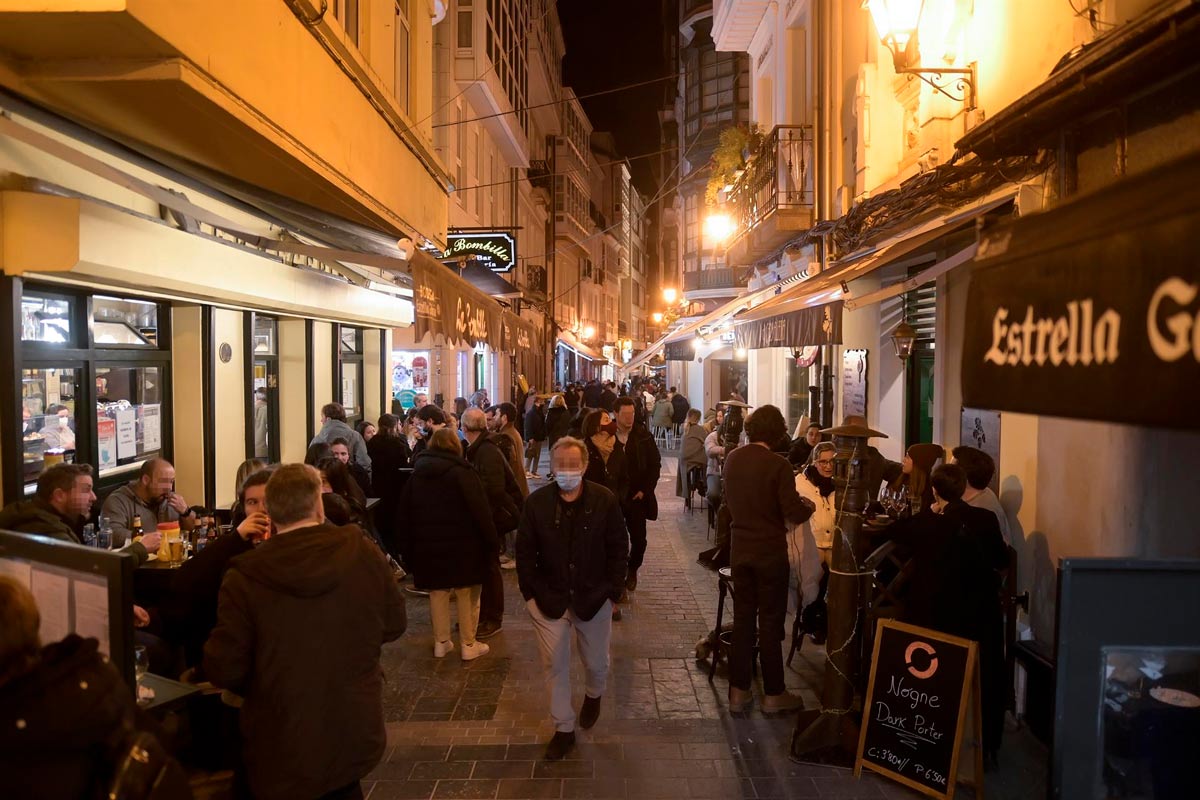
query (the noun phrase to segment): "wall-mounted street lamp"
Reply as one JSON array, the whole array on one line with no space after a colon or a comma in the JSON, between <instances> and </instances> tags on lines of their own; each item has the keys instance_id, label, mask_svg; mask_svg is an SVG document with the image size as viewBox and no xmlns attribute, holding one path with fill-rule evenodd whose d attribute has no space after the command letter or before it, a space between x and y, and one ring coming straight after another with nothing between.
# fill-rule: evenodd
<instances>
[{"instance_id":1,"label":"wall-mounted street lamp","mask_svg":"<svg viewBox=\"0 0 1200 800\"><path fill-rule=\"evenodd\" d=\"M911 356L914 349L917 337L917 333L915 329L904 320L895 328L891 336L891 340L893 344L898 358L905 364Z\"/></svg>"},{"instance_id":2,"label":"wall-mounted street lamp","mask_svg":"<svg viewBox=\"0 0 1200 800\"><path fill-rule=\"evenodd\" d=\"M720 246L734 233L736 226L732 217L724 213L713 213L706 216L704 222L704 230L706 241L716 246Z\"/></svg>"},{"instance_id":3,"label":"wall-mounted street lamp","mask_svg":"<svg viewBox=\"0 0 1200 800\"><path fill-rule=\"evenodd\" d=\"M664 316L663 312L653 312L651 316L652 321L656 325L661 325L664 320Z\"/></svg>"},{"instance_id":4,"label":"wall-mounted street lamp","mask_svg":"<svg viewBox=\"0 0 1200 800\"><path fill-rule=\"evenodd\" d=\"M590 340L594 338L596 331L594 327L589 325L583 329L582 334L584 340Z\"/></svg>"},{"instance_id":5,"label":"wall-mounted street lamp","mask_svg":"<svg viewBox=\"0 0 1200 800\"><path fill-rule=\"evenodd\" d=\"M669 306L674 305L678 299L678 290L673 287L667 287L662 289L662 296L665 303Z\"/></svg>"},{"instance_id":6,"label":"wall-mounted street lamp","mask_svg":"<svg viewBox=\"0 0 1200 800\"><path fill-rule=\"evenodd\" d=\"M967 111L977 108L977 82L976 67L973 62L965 68L939 67L920 67L921 57L918 40L918 30L924 8L924 0L863 0L863 7L869 9L881 41L891 50L896 73L915 75L940 93L957 101L964 102Z\"/></svg>"}]
</instances>

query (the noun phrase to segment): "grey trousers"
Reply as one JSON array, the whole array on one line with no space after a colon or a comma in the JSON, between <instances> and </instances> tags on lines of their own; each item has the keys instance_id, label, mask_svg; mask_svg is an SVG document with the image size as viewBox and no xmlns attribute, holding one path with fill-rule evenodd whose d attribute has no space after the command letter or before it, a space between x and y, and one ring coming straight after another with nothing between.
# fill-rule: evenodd
<instances>
[{"instance_id":1,"label":"grey trousers","mask_svg":"<svg viewBox=\"0 0 1200 800\"><path fill-rule=\"evenodd\" d=\"M560 619L551 619L542 614L535 601L531 598L526 604L532 620L550 692L551 716L557 731L568 732L575 730L575 713L571 696L570 676L571 630L575 631L585 675L585 693L591 697L600 697L604 694L610 662L610 644L612 624L611 602L606 600L591 620L581 621L569 608Z\"/></svg>"}]
</instances>

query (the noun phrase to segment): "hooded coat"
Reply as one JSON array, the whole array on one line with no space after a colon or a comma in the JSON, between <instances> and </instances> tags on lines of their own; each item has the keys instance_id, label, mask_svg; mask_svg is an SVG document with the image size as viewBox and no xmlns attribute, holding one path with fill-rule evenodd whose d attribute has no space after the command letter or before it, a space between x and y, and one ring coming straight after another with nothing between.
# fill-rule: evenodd
<instances>
[{"instance_id":1,"label":"hooded coat","mask_svg":"<svg viewBox=\"0 0 1200 800\"><path fill-rule=\"evenodd\" d=\"M244 697L240 718L244 759L251 788L259 800L317 797L364 778L382 758L386 741L382 704L381 644L398 638L406 628L405 603L382 553L355 525L337 528L322 524L274 536L253 550L233 559L220 589L217 625L204 648L204 673L212 683Z\"/></svg>"},{"instance_id":2,"label":"hooded coat","mask_svg":"<svg viewBox=\"0 0 1200 800\"><path fill-rule=\"evenodd\" d=\"M73 635L43 648L39 661L29 672L0 686L0 798L100 798L109 785L125 732L135 729L137 712L133 694L107 658L98 653L98 641ZM173 786L176 796L191 797L185 784ZM182 777L182 769L175 765L175 777Z\"/></svg>"},{"instance_id":3,"label":"hooded coat","mask_svg":"<svg viewBox=\"0 0 1200 800\"><path fill-rule=\"evenodd\" d=\"M406 485L400 506L407 514L404 548L406 563L413 575L415 585L422 590L455 588L482 584L487 573L489 558L495 558L499 550L499 541L482 481L469 462L460 456L437 450L427 450L416 459L413 474Z\"/></svg>"}]
</instances>

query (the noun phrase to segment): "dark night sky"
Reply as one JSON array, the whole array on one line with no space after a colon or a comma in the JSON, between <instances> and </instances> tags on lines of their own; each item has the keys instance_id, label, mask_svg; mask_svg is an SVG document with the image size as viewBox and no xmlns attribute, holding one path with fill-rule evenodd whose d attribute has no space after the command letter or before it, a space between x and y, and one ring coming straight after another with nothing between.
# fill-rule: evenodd
<instances>
[{"instance_id":1,"label":"dark night sky","mask_svg":"<svg viewBox=\"0 0 1200 800\"><path fill-rule=\"evenodd\" d=\"M563 25L566 50L563 83L581 95L664 76L674 71L674 65L663 63L661 28L657 0L558 0L558 11ZM657 110L661 103L663 87L673 85L666 81L642 87L614 93L581 101L596 131L612 131L621 156L629 157L660 150ZM648 199L657 190L649 168L654 159L640 159L630 162L635 182Z\"/></svg>"}]
</instances>

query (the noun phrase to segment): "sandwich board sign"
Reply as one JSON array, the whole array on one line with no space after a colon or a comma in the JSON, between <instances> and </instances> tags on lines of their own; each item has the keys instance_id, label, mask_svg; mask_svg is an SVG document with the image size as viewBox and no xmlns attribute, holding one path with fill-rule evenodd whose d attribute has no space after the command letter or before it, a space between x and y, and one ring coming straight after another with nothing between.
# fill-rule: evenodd
<instances>
[{"instance_id":1,"label":"sandwich board sign","mask_svg":"<svg viewBox=\"0 0 1200 800\"><path fill-rule=\"evenodd\" d=\"M855 766L856 777L864 767L932 797L953 798L966 727L970 716L973 726L976 798L983 799L978 650L975 642L897 621L880 619L877 628Z\"/></svg>"}]
</instances>

